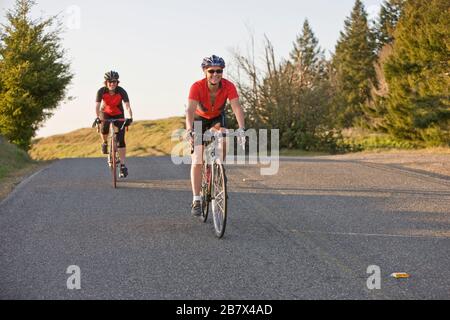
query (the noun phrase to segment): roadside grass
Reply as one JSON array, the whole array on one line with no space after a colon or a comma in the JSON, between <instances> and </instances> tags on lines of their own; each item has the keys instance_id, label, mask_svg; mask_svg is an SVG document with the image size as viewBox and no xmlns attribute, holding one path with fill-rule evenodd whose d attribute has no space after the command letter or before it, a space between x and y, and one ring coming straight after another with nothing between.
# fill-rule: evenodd
<instances>
[{"instance_id":1,"label":"roadside grass","mask_svg":"<svg viewBox=\"0 0 450 320\"><path fill-rule=\"evenodd\" d=\"M6 141L2 138L0 138L0 180L11 174L28 166L34 163L33 162L27 153Z\"/></svg>"},{"instance_id":2,"label":"roadside grass","mask_svg":"<svg viewBox=\"0 0 450 320\"><path fill-rule=\"evenodd\" d=\"M375 148L364 150L356 153L365 154L385 153L386 154L397 153L401 154L402 153L422 155L450 155L450 147L439 147L417 148L413 149L397 148L392 147L390 148Z\"/></svg>"},{"instance_id":3,"label":"roadside grass","mask_svg":"<svg viewBox=\"0 0 450 320\"><path fill-rule=\"evenodd\" d=\"M364 129L356 128L342 130L343 143L348 146L350 151L389 152L390 150L394 151L407 150L411 151L418 150L424 151L432 153L437 152L445 152L450 149L450 144L445 146L433 146L427 145L423 142L408 141L397 139L387 134L379 133L374 133Z\"/></svg>"},{"instance_id":4,"label":"roadside grass","mask_svg":"<svg viewBox=\"0 0 450 320\"><path fill-rule=\"evenodd\" d=\"M33 161L26 152L7 142L0 136L0 201L4 199L14 188L19 183L26 177L47 164L47 162Z\"/></svg>"},{"instance_id":5,"label":"roadside grass","mask_svg":"<svg viewBox=\"0 0 450 320\"><path fill-rule=\"evenodd\" d=\"M308 151L297 149L281 149L280 152L280 156L295 157L306 157L323 156L330 155L330 153L324 152L320 152Z\"/></svg>"}]
</instances>

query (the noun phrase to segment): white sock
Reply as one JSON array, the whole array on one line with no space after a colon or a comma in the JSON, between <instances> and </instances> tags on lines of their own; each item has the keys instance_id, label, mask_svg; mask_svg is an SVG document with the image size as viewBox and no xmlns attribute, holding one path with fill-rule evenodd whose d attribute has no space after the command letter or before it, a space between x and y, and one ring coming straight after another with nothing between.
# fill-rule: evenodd
<instances>
[{"instance_id":1,"label":"white sock","mask_svg":"<svg viewBox=\"0 0 450 320\"><path fill-rule=\"evenodd\" d=\"M193 199L194 203L196 201L201 201L201 199L202 201L201 196L194 196Z\"/></svg>"}]
</instances>

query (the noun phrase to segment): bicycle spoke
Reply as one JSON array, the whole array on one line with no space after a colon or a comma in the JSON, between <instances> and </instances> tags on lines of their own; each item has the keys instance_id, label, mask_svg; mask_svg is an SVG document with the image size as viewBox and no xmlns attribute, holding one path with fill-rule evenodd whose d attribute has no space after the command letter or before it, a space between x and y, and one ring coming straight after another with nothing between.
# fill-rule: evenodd
<instances>
[{"instance_id":1,"label":"bicycle spoke","mask_svg":"<svg viewBox=\"0 0 450 320\"><path fill-rule=\"evenodd\" d=\"M221 215L223 215L224 209L224 207L220 205L221 204L217 201L216 200L216 204L220 209Z\"/></svg>"},{"instance_id":2,"label":"bicycle spoke","mask_svg":"<svg viewBox=\"0 0 450 320\"><path fill-rule=\"evenodd\" d=\"M221 180L219 180L217 181L215 181L214 187L215 185L215 190L221 190L223 193L223 186ZM219 177L217 177L218 179L219 179ZM221 179L221 176L220 178Z\"/></svg>"},{"instance_id":3,"label":"bicycle spoke","mask_svg":"<svg viewBox=\"0 0 450 320\"><path fill-rule=\"evenodd\" d=\"M217 203L218 202L223 203L224 199L224 197L222 196L216 196L215 198Z\"/></svg>"},{"instance_id":4,"label":"bicycle spoke","mask_svg":"<svg viewBox=\"0 0 450 320\"><path fill-rule=\"evenodd\" d=\"M221 192L215 195L215 198L221 198L223 196L224 192L223 189Z\"/></svg>"},{"instance_id":5,"label":"bicycle spoke","mask_svg":"<svg viewBox=\"0 0 450 320\"><path fill-rule=\"evenodd\" d=\"M222 209L219 213L218 207L220 207L220 206L215 200L214 208L215 210L213 211L214 217L214 222L216 226L220 229L222 225L223 212L223 208L220 209Z\"/></svg>"}]
</instances>

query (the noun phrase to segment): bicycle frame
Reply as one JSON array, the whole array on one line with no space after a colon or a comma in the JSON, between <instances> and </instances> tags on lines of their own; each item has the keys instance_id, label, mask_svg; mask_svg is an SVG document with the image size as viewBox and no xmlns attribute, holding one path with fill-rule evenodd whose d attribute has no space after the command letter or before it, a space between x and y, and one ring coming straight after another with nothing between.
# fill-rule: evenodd
<instances>
[{"instance_id":1,"label":"bicycle frame","mask_svg":"<svg viewBox=\"0 0 450 320\"><path fill-rule=\"evenodd\" d=\"M117 172L119 168L120 160L118 160L118 154L117 156L118 151L117 144L117 133L125 129L125 123L126 119L106 119L101 121L109 122L110 128L110 147L108 159L108 164L111 168L113 181L113 187L117 189L117 178L118 174ZM114 123L118 121L122 121L124 122L121 128L115 127ZM116 132L116 128L119 130Z\"/></svg>"},{"instance_id":2,"label":"bicycle frame","mask_svg":"<svg viewBox=\"0 0 450 320\"><path fill-rule=\"evenodd\" d=\"M235 132L230 133L228 130L224 131L225 132L210 129L205 132L206 133L202 136L205 138L211 139L206 141L202 144L205 146L205 152L208 156L208 152L211 156L211 163L217 162L215 161L220 160L215 151L217 149L223 138L238 136L239 135ZM225 159L225 154L224 157Z\"/></svg>"}]
</instances>

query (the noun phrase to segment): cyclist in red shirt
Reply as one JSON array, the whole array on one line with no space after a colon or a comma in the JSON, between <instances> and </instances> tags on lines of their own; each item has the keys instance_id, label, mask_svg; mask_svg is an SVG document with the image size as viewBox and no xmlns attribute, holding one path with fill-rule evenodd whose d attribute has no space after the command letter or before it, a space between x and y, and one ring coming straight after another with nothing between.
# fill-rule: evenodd
<instances>
[{"instance_id":1,"label":"cyclist in red shirt","mask_svg":"<svg viewBox=\"0 0 450 320\"><path fill-rule=\"evenodd\" d=\"M132 112L127 92L122 87L118 86L119 82L119 74L115 71L111 71L106 73L104 77L105 81L105 86L98 90L96 100L96 107L95 109L97 117L94 124L101 124L102 152L104 154L108 154L108 146L107 144L110 126L109 122L101 121L104 119L125 119L123 102L125 103L125 107L129 117L125 120L125 126L129 126L133 122L132 117ZM128 176L128 170L125 165L126 155L125 130L121 130L117 135L118 141L118 148L121 166L120 169L120 177L124 178ZM114 125L120 128L124 123L123 121L117 121Z\"/></svg>"},{"instance_id":2,"label":"cyclist in red shirt","mask_svg":"<svg viewBox=\"0 0 450 320\"><path fill-rule=\"evenodd\" d=\"M186 129L191 138L191 144L194 144L194 122L200 121L202 124L202 133L211 128L222 131L226 131L225 114L225 107L228 100L237 119L239 129L237 132L241 137L245 137L245 124L244 113L239 102L239 97L235 85L222 77L225 66L225 61L217 56L213 55L204 59L201 66L205 75L205 78L194 83L190 89L188 106L186 114ZM194 216L200 216L202 211L200 191L201 187L201 173L202 167L203 145L194 146L194 152L192 156L191 176L191 180L193 195L193 202L191 212ZM226 148L222 146L222 151Z\"/></svg>"}]
</instances>

